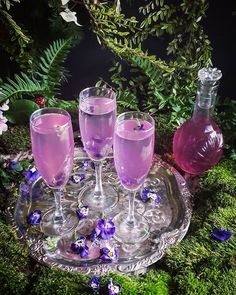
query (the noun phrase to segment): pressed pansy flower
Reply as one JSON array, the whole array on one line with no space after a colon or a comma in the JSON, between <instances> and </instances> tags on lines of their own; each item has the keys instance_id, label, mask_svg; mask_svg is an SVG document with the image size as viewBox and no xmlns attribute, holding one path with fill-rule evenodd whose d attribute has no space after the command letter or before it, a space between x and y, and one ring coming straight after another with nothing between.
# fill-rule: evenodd
<instances>
[{"instance_id":1,"label":"pressed pansy flower","mask_svg":"<svg viewBox=\"0 0 236 295\"><path fill-rule=\"evenodd\" d=\"M105 262L113 262L117 260L118 258L118 253L117 249L113 246L106 246L108 247L104 247L100 249L100 259Z\"/></svg>"},{"instance_id":2,"label":"pressed pansy flower","mask_svg":"<svg viewBox=\"0 0 236 295\"><path fill-rule=\"evenodd\" d=\"M116 295L120 293L121 291L121 286L118 284L113 284L112 278L111 280L110 278L108 285L108 289L109 295Z\"/></svg>"},{"instance_id":3,"label":"pressed pansy flower","mask_svg":"<svg viewBox=\"0 0 236 295\"><path fill-rule=\"evenodd\" d=\"M89 249L88 248L86 244L86 238L83 236L79 236L76 241L74 241L71 245L71 247L70 247L73 252L77 254L80 254L80 257L83 258L87 256L88 256Z\"/></svg>"},{"instance_id":4,"label":"pressed pansy flower","mask_svg":"<svg viewBox=\"0 0 236 295\"><path fill-rule=\"evenodd\" d=\"M33 168L29 169L28 168L25 172L25 177L27 181L34 181L38 179L40 175L40 174L36 169L34 166Z\"/></svg>"},{"instance_id":5,"label":"pressed pansy flower","mask_svg":"<svg viewBox=\"0 0 236 295\"><path fill-rule=\"evenodd\" d=\"M79 202L77 209L76 208L76 213L78 217L79 220L81 220L87 217L89 213L89 208L88 206L84 206L80 203Z\"/></svg>"},{"instance_id":6,"label":"pressed pansy flower","mask_svg":"<svg viewBox=\"0 0 236 295\"><path fill-rule=\"evenodd\" d=\"M100 288L100 278L96 276L94 276L90 278L89 283L88 285L91 290L95 292L97 292Z\"/></svg>"},{"instance_id":7,"label":"pressed pansy flower","mask_svg":"<svg viewBox=\"0 0 236 295\"><path fill-rule=\"evenodd\" d=\"M76 184L80 183L81 182L85 179L85 174L83 173L75 173L77 174L73 174L71 177L71 181Z\"/></svg>"},{"instance_id":8,"label":"pressed pansy flower","mask_svg":"<svg viewBox=\"0 0 236 295\"><path fill-rule=\"evenodd\" d=\"M80 163L80 168L82 168L86 169L90 167L92 167L92 161L90 160L84 160L84 161ZM85 152L85 149L84 150Z\"/></svg>"},{"instance_id":9,"label":"pressed pansy flower","mask_svg":"<svg viewBox=\"0 0 236 295\"><path fill-rule=\"evenodd\" d=\"M107 240L113 238L113 237L115 233L115 226L112 220L103 218L105 219L99 219L96 226L95 230L99 238L104 239L102 240Z\"/></svg>"},{"instance_id":10,"label":"pressed pansy flower","mask_svg":"<svg viewBox=\"0 0 236 295\"><path fill-rule=\"evenodd\" d=\"M27 216L27 223L31 225L36 225L40 223L42 216L41 217L42 213L40 210L37 209L33 211L28 215Z\"/></svg>"},{"instance_id":11,"label":"pressed pansy flower","mask_svg":"<svg viewBox=\"0 0 236 295\"><path fill-rule=\"evenodd\" d=\"M221 228L216 228L211 234L213 237L221 241L226 241L231 237L233 233L225 229Z\"/></svg>"},{"instance_id":12,"label":"pressed pansy flower","mask_svg":"<svg viewBox=\"0 0 236 295\"><path fill-rule=\"evenodd\" d=\"M91 234L87 236L87 239L92 242L96 241L98 238L98 236L95 229L93 229L91 233L89 233Z\"/></svg>"},{"instance_id":13,"label":"pressed pansy flower","mask_svg":"<svg viewBox=\"0 0 236 295\"><path fill-rule=\"evenodd\" d=\"M155 205L159 204L160 200L161 200L161 196L157 193L153 191L152 192L149 188L145 188L142 191L141 195L140 193L140 199L144 202L146 202L150 200L154 202Z\"/></svg>"}]
</instances>

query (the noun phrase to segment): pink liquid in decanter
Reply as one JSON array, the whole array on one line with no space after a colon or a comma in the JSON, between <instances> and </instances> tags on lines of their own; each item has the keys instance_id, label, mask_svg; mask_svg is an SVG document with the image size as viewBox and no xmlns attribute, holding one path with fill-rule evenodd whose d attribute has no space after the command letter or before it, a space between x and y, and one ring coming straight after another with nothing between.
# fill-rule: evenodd
<instances>
[{"instance_id":1,"label":"pink liquid in decanter","mask_svg":"<svg viewBox=\"0 0 236 295\"><path fill-rule=\"evenodd\" d=\"M184 123L181 127L176 130L173 141L173 152L177 165L185 172L192 175L199 175L216 165L222 156L223 144L223 136L221 130L211 117L214 108L218 85L218 81L222 76L221 71L215 68L203 68L198 73L200 84L197 94L196 101L192 118Z\"/></svg>"},{"instance_id":2,"label":"pink liquid in decanter","mask_svg":"<svg viewBox=\"0 0 236 295\"><path fill-rule=\"evenodd\" d=\"M179 167L184 171L190 174L197 175L201 174L217 164L220 159L222 154L223 144L223 138L221 130L218 126L211 118L206 118L196 117L187 121L175 132L173 144L173 151L175 159Z\"/></svg>"}]
</instances>

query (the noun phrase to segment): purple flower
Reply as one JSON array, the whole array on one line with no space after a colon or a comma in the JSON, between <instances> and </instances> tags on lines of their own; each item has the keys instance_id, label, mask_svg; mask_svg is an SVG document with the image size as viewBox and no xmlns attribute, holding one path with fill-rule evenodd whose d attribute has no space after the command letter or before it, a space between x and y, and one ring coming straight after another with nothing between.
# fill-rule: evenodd
<instances>
[{"instance_id":1,"label":"purple flower","mask_svg":"<svg viewBox=\"0 0 236 295\"><path fill-rule=\"evenodd\" d=\"M30 188L28 184L26 183L21 183L20 185L20 189L23 196L29 196L29 188Z\"/></svg>"},{"instance_id":2,"label":"purple flower","mask_svg":"<svg viewBox=\"0 0 236 295\"><path fill-rule=\"evenodd\" d=\"M10 161L9 166L8 164L9 169L15 170L18 164L18 162L16 161Z\"/></svg>"},{"instance_id":3,"label":"purple flower","mask_svg":"<svg viewBox=\"0 0 236 295\"><path fill-rule=\"evenodd\" d=\"M213 237L221 241L226 241L231 237L233 233L225 229L221 228L216 228L211 234Z\"/></svg>"},{"instance_id":4,"label":"purple flower","mask_svg":"<svg viewBox=\"0 0 236 295\"><path fill-rule=\"evenodd\" d=\"M93 229L91 233L89 233L91 234L87 236L87 239L92 242L96 241L98 237L98 236L95 229Z\"/></svg>"},{"instance_id":5,"label":"purple flower","mask_svg":"<svg viewBox=\"0 0 236 295\"><path fill-rule=\"evenodd\" d=\"M81 220L87 217L89 212L89 207L87 206L80 206L76 209L76 213L77 215L79 220Z\"/></svg>"},{"instance_id":6,"label":"purple flower","mask_svg":"<svg viewBox=\"0 0 236 295\"><path fill-rule=\"evenodd\" d=\"M92 113L94 113L94 106L88 106L87 108L87 112Z\"/></svg>"},{"instance_id":7,"label":"purple flower","mask_svg":"<svg viewBox=\"0 0 236 295\"><path fill-rule=\"evenodd\" d=\"M80 254L80 257L83 258L87 256L88 256L89 249L88 248L85 242L86 242L86 238L83 236L79 236L76 241L72 243L70 249L71 247L71 250L77 254Z\"/></svg>"},{"instance_id":8,"label":"purple flower","mask_svg":"<svg viewBox=\"0 0 236 295\"><path fill-rule=\"evenodd\" d=\"M81 182L85 179L85 174L83 173L77 173L73 175L72 174L71 178L70 178L73 183L77 184Z\"/></svg>"},{"instance_id":9,"label":"purple flower","mask_svg":"<svg viewBox=\"0 0 236 295\"><path fill-rule=\"evenodd\" d=\"M84 169L91 167L91 163L93 163L89 160L84 160L84 161L80 163L80 168L86 168Z\"/></svg>"},{"instance_id":10,"label":"purple flower","mask_svg":"<svg viewBox=\"0 0 236 295\"><path fill-rule=\"evenodd\" d=\"M94 276L90 278L89 283L88 285L91 290L95 292L97 292L100 288L100 278L95 276Z\"/></svg>"},{"instance_id":11,"label":"purple flower","mask_svg":"<svg viewBox=\"0 0 236 295\"><path fill-rule=\"evenodd\" d=\"M144 124L143 123L139 123L141 122L137 119L137 126L132 129L137 131L146 130L144 128Z\"/></svg>"},{"instance_id":12,"label":"purple flower","mask_svg":"<svg viewBox=\"0 0 236 295\"><path fill-rule=\"evenodd\" d=\"M118 258L118 253L117 249L113 246L109 246L107 247L101 248L100 251L100 259L105 262L113 262L117 260Z\"/></svg>"},{"instance_id":13,"label":"purple flower","mask_svg":"<svg viewBox=\"0 0 236 295\"><path fill-rule=\"evenodd\" d=\"M109 240L107 239L113 238L115 231L115 226L112 220L104 219L99 219L97 225L95 229L96 233L98 236L100 238L104 240Z\"/></svg>"},{"instance_id":14,"label":"purple flower","mask_svg":"<svg viewBox=\"0 0 236 295\"><path fill-rule=\"evenodd\" d=\"M109 295L116 295L120 293L121 291L121 286L118 284L113 284L112 279L110 279L108 285L108 289Z\"/></svg>"},{"instance_id":15,"label":"purple flower","mask_svg":"<svg viewBox=\"0 0 236 295\"><path fill-rule=\"evenodd\" d=\"M144 188L141 194L140 193L140 198L143 202L147 202L147 201L151 200L153 201L155 205L159 204L161 200L161 196L157 193L148 189L149 188Z\"/></svg>"},{"instance_id":16,"label":"purple flower","mask_svg":"<svg viewBox=\"0 0 236 295\"><path fill-rule=\"evenodd\" d=\"M36 169L34 166L33 168L29 169L28 168L25 172L25 179L28 181L32 181L32 182L38 179L40 175L40 174Z\"/></svg>"},{"instance_id":17,"label":"purple flower","mask_svg":"<svg viewBox=\"0 0 236 295\"><path fill-rule=\"evenodd\" d=\"M33 211L27 216L27 223L31 225L36 225L40 223L42 217L41 216L42 212L39 210L37 209Z\"/></svg>"}]
</instances>

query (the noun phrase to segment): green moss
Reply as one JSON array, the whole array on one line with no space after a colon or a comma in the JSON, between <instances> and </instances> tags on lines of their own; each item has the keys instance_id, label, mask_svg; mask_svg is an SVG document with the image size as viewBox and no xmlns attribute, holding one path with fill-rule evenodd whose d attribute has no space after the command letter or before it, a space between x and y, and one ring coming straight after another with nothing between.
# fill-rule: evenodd
<instances>
[{"instance_id":1,"label":"green moss","mask_svg":"<svg viewBox=\"0 0 236 295\"><path fill-rule=\"evenodd\" d=\"M87 288L88 276L83 275L76 273L65 272L65 271L54 268L46 267L41 267L38 272L34 274L34 280L32 289L30 294L50 295L54 294L59 295L66 295L91 294Z\"/></svg>"},{"instance_id":2,"label":"green moss","mask_svg":"<svg viewBox=\"0 0 236 295\"><path fill-rule=\"evenodd\" d=\"M27 274L29 261L28 258L28 252L26 248L21 244L19 242L14 231L11 227L4 224L0 222L0 238L1 236L0 243L0 278L1 294L24 294L24 291L28 283L28 278Z\"/></svg>"},{"instance_id":3,"label":"green moss","mask_svg":"<svg viewBox=\"0 0 236 295\"><path fill-rule=\"evenodd\" d=\"M235 294L236 278L236 271L232 269L228 270L220 270L216 268L202 268L196 273L191 272L187 273L184 272L176 276L175 279L177 287L177 292L172 294L176 294L183 295L181 294L192 295L197 295L201 294L208 295L208 294L212 295L212 294L216 295L220 294L229 295Z\"/></svg>"},{"instance_id":4,"label":"green moss","mask_svg":"<svg viewBox=\"0 0 236 295\"><path fill-rule=\"evenodd\" d=\"M103 280L101 280L103 287L103 292L105 293L109 279L112 278L114 283L120 284L122 287L122 294L133 295L137 294L140 289L140 286L137 277L123 276L124 275L114 274L115 273L107 275L106 275L101 278ZM103 294L102 291L101 293Z\"/></svg>"},{"instance_id":5,"label":"green moss","mask_svg":"<svg viewBox=\"0 0 236 295\"><path fill-rule=\"evenodd\" d=\"M213 192L218 190L231 194L236 194L236 169L235 165L233 161L225 160L221 162L207 173L203 178L203 186L210 186Z\"/></svg>"},{"instance_id":6,"label":"green moss","mask_svg":"<svg viewBox=\"0 0 236 295\"><path fill-rule=\"evenodd\" d=\"M21 151L26 151L30 149L30 147L31 149L29 128L24 126L17 126L13 127L10 127L8 131L3 133L0 137L0 153L5 154L16 154Z\"/></svg>"},{"instance_id":7,"label":"green moss","mask_svg":"<svg viewBox=\"0 0 236 295\"><path fill-rule=\"evenodd\" d=\"M150 271L148 274L141 279L140 286L142 287L141 290L140 294L157 295L168 295L169 293L170 284L171 280L171 276L167 272L161 271Z\"/></svg>"}]
</instances>

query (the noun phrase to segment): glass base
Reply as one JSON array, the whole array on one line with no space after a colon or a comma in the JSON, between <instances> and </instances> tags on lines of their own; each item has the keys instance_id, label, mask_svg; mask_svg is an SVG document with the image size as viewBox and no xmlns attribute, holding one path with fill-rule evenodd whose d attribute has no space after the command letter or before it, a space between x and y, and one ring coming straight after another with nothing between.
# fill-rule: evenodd
<instances>
[{"instance_id":1,"label":"glass base","mask_svg":"<svg viewBox=\"0 0 236 295\"><path fill-rule=\"evenodd\" d=\"M54 217L55 207L52 208L47 211L42 217L40 224L41 231L46 235L49 236L63 236L68 234L74 230L78 224L78 218L75 212L74 212L68 207L64 206L66 205L62 205L64 217L64 221L56 222L54 221Z\"/></svg>"},{"instance_id":2,"label":"glass base","mask_svg":"<svg viewBox=\"0 0 236 295\"><path fill-rule=\"evenodd\" d=\"M107 211L114 207L117 203L119 198L118 197L118 193L111 184L105 183L103 183L103 195L100 197L95 197L94 194L94 187L92 186L87 186L83 189L79 195L79 199L81 200L84 205L88 205L90 209L94 211L98 211L102 212Z\"/></svg>"},{"instance_id":3,"label":"glass base","mask_svg":"<svg viewBox=\"0 0 236 295\"><path fill-rule=\"evenodd\" d=\"M141 215L136 213L134 216L135 218L135 225L132 229L128 226L127 221L128 213L126 212L121 212L113 218L113 222L114 222L116 228L115 235L115 239L119 241L120 242L128 244L136 244L144 241L148 238L149 234L149 227L147 219L145 218Z\"/></svg>"}]
</instances>

